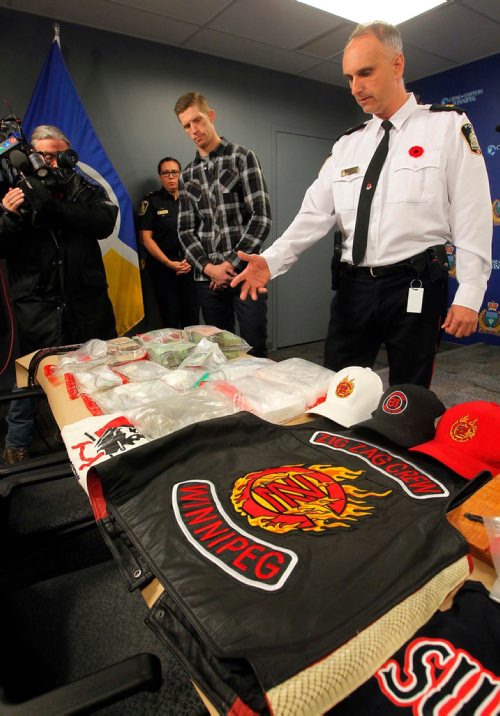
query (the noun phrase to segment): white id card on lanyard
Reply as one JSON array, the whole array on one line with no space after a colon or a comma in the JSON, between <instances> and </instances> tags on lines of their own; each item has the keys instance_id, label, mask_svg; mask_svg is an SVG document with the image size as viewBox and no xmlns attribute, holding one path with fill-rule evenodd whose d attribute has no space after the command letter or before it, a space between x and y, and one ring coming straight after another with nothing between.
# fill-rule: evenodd
<instances>
[{"instance_id":1,"label":"white id card on lanyard","mask_svg":"<svg viewBox=\"0 0 500 716\"><path fill-rule=\"evenodd\" d=\"M407 313L421 313L422 311L423 298L424 290L422 286L422 282L418 279L416 279L411 281L408 294L407 307Z\"/></svg>"}]
</instances>

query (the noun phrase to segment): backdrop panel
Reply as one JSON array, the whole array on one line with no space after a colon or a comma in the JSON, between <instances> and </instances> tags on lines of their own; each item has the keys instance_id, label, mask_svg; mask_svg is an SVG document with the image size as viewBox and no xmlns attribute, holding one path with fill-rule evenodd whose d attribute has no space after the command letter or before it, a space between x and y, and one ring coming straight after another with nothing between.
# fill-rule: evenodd
<instances>
[{"instance_id":1,"label":"backdrop panel","mask_svg":"<svg viewBox=\"0 0 500 716\"><path fill-rule=\"evenodd\" d=\"M419 96L423 103L455 104L465 110L474 127L482 149L488 171L492 201L493 241L493 268L479 318L479 331L472 338L456 341L461 343L488 342L500 344L500 151L500 133L495 130L500 127L500 96L498 80L500 72L500 53L490 57L410 83L407 87ZM450 274L453 278L450 284L450 296L454 295L456 288L454 276L454 256L452 251L450 255Z\"/></svg>"}]
</instances>

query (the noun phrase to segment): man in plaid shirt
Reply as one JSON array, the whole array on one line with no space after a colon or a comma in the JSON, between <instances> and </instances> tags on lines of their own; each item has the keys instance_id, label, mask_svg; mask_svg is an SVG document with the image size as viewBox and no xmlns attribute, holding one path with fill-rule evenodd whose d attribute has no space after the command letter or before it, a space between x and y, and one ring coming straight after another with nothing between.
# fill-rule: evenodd
<instances>
[{"instance_id":1,"label":"man in plaid shirt","mask_svg":"<svg viewBox=\"0 0 500 716\"><path fill-rule=\"evenodd\" d=\"M179 97L174 110L185 132L194 142L197 148L196 158L182 171L179 183L180 207L178 221L179 238L189 261L193 266L203 317L206 323L233 332L237 318L241 335L252 347L251 354L264 357L266 353L267 323L267 298L265 294L260 295L258 301L242 301L239 296L239 289L230 287L230 281L247 265L238 258L237 251L253 254L259 253L271 227L270 202L264 177L258 160L253 151L229 142L218 135L214 125L215 113L201 94L190 92Z\"/></svg>"}]
</instances>

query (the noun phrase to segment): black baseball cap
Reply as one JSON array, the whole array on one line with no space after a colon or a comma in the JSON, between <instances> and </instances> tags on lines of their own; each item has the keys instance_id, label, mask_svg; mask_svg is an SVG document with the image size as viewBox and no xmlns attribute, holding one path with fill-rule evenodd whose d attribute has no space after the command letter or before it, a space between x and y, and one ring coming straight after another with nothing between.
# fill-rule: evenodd
<instances>
[{"instance_id":1,"label":"black baseball cap","mask_svg":"<svg viewBox=\"0 0 500 716\"><path fill-rule=\"evenodd\" d=\"M392 385L382 394L379 404L369 419L357 424L356 428L365 427L383 435L399 445L408 448L433 439L435 432L435 420L445 412L446 408L436 395L430 390L422 386L411 384Z\"/></svg>"}]
</instances>

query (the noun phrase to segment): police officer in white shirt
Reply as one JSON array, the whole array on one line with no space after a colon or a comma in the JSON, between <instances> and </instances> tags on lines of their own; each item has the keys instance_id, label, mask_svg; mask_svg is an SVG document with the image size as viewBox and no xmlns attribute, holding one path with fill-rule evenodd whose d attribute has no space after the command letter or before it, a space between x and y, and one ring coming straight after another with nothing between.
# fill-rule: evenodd
<instances>
[{"instance_id":1,"label":"police officer in white shirt","mask_svg":"<svg viewBox=\"0 0 500 716\"><path fill-rule=\"evenodd\" d=\"M260 255L240 255L249 264L231 285L241 284L241 297L255 299L270 279L288 271L304 250L318 241L336 224L340 240L331 315L325 349L325 365L336 371L350 365L372 366L382 343L388 348L389 382L429 385L441 330L460 339L474 333L491 269L491 203L486 167L472 126L463 111L446 106L418 104L413 94L406 92L403 81L404 59L399 31L393 25L378 22L357 26L344 49L343 70L355 100L373 118L340 137L315 181L307 191L299 213L281 237ZM360 192L373 190L366 243L361 260L353 261L353 242ZM367 167L384 134L381 121L390 119L389 146L377 183L363 184ZM451 307L447 309L447 266L445 244L452 243L456 251L456 276L459 284Z\"/></svg>"}]
</instances>

